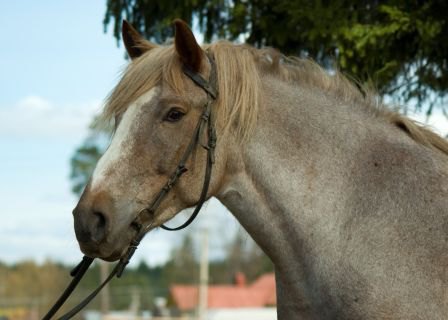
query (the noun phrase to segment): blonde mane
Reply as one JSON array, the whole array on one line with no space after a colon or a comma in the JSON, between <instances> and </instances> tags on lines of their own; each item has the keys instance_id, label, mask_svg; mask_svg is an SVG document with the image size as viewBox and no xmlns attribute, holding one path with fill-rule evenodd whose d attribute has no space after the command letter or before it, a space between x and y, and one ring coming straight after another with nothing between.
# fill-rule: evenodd
<instances>
[{"instance_id":1,"label":"blonde mane","mask_svg":"<svg viewBox=\"0 0 448 320\"><path fill-rule=\"evenodd\" d=\"M383 118L388 122L404 131L413 139L421 144L448 154L448 141L423 126L408 118L390 110L381 103L376 93L352 82L339 72L331 75L318 65L310 60L293 57L286 57L273 49L259 49L246 45L236 45L226 41L221 41L203 47L212 51L215 58L218 72L218 84L220 94L217 103L218 117L218 124L224 132L231 127L243 141L249 137L255 125L259 109L262 88L261 77L264 74L274 75L281 80L312 88L317 88L345 103L363 108L374 116ZM150 51L131 62L124 72L123 76L108 98L101 119L109 120L124 112L127 107L140 96L162 81L168 84L178 93L183 92L186 79L181 70L181 66L173 46L154 47Z\"/></svg>"},{"instance_id":2,"label":"blonde mane","mask_svg":"<svg viewBox=\"0 0 448 320\"><path fill-rule=\"evenodd\" d=\"M204 47L212 50L216 62L218 73L218 83L219 95L216 105L218 124L223 131L227 131L233 123L232 128L241 139L245 140L250 134L256 122L260 99L259 95L261 83L255 60L252 55L252 50L235 50L234 46L229 43L218 43ZM100 118L101 122L108 122L116 116L122 114L130 104L143 94L158 84L162 81L168 84L175 92L181 94L184 90L184 81L189 81L182 72L180 62L173 46L160 46L150 50L139 58L132 61L125 70L122 78L107 99L105 108Z\"/></svg>"}]
</instances>

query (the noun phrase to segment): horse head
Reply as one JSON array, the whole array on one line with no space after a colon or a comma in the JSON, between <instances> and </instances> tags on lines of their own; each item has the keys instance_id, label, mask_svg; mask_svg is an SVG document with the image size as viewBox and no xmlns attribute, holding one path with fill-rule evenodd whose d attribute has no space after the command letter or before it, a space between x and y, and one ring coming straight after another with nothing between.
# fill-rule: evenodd
<instances>
[{"instance_id":1,"label":"horse head","mask_svg":"<svg viewBox=\"0 0 448 320\"><path fill-rule=\"evenodd\" d=\"M103 117L115 119L115 131L109 147L99 161L90 180L73 212L76 235L82 251L87 255L112 261L122 257L132 239L141 228L148 231L162 224L184 209L196 205L204 183L211 184L205 189L204 200L215 193L223 175L225 158L221 147L216 150L219 160L214 167L214 175L203 183L207 160L213 163L206 140L214 146L201 121L215 122L209 115L216 107L213 95L195 82L198 76L203 81L210 78L212 71L212 60L197 43L191 29L182 21L176 19L174 46L158 46L145 40L128 22L123 22L123 40L131 61L122 78L107 101ZM189 70L195 81L186 76L185 70ZM183 177L178 181L174 174ZM205 105L209 110L204 111Z\"/></svg>"}]
</instances>

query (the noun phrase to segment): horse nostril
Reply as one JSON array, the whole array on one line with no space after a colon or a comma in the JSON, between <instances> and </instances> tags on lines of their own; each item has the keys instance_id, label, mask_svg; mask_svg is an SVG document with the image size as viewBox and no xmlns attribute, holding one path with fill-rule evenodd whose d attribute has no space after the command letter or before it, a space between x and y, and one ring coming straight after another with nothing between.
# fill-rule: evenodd
<instances>
[{"instance_id":1,"label":"horse nostril","mask_svg":"<svg viewBox=\"0 0 448 320\"><path fill-rule=\"evenodd\" d=\"M93 212L93 213L95 220L93 224L92 237L92 239L96 241L97 242L99 242L105 238L106 232L107 221L106 216L101 212L97 211Z\"/></svg>"}]
</instances>

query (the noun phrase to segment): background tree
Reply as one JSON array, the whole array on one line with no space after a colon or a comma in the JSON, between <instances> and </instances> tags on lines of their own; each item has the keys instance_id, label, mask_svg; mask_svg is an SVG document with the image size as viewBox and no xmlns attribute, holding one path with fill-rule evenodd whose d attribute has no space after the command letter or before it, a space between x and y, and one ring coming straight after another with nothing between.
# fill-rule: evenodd
<instances>
[{"instance_id":1,"label":"background tree","mask_svg":"<svg viewBox=\"0 0 448 320\"><path fill-rule=\"evenodd\" d=\"M197 284L199 280L199 265L193 241L192 235L187 232L180 246L172 250L169 261L165 265L161 276L167 280L167 284L177 283L188 284Z\"/></svg>"},{"instance_id":2,"label":"background tree","mask_svg":"<svg viewBox=\"0 0 448 320\"><path fill-rule=\"evenodd\" d=\"M187 233L182 242L171 251L170 258L164 265L156 266L149 266L143 261L135 267L128 267L120 281L113 281L109 283L110 300L114 310L128 310L132 304L135 293L139 293L140 310L153 310L155 297L168 297L170 286L174 284L184 284L197 285L199 280L199 267L198 256L199 238ZM28 313L33 311L37 312L37 317L41 318L54 302L70 280L69 272L74 267L48 261L40 265L31 261L25 261L7 266L0 261L0 318L8 314L4 310L24 310ZM273 271L273 264L244 230L240 228L231 241L224 244L227 248L225 257L220 260L210 261L210 284L227 284L235 282L235 272L243 272L250 284L261 275ZM94 263L79 285L73 296L61 310L61 314L69 310L90 293L100 284L100 268L99 263ZM89 305L90 309L100 310L100 299L94 299Z\"/></svg>"},{"instance_id":3,"label":"background tree","mask_svg":"<svg viewBox=\"0 0 448 320\"><path fill-rule=\"evenodd\" d=\"M111 128L99 125L96 118L94 118L89 128L89 134L83 142L81 146L76 149L70 161L71 169L70 178L72 182L72 190L75 194L80 195L91 176L98 161L107 148L110 138L111 132Z\"/></svg>"},{"instance_id":4,"label":"background tree","mask_svg":"<svg viewBox=\"0 0 448 320\"><path fill-rule=\"evenodd\" d=\"M230 283L234 282L236 273L241 272L245 274L249 284L263 274L275 271L274 270L274 265L265 253L260 248L241 226L237 231L234 237L230 242L226 244L226 253L223 260L213 261L210 262L210 283L214 284L225 283Z\"/></svg>"},{"instance_id":5,"label":"background tree","mask_svg":"<svg viewBox=\"0 0 448 320\"><path fill-rule=\"evenodd\" d=\"M3 308L24 308L25 310L34 311L42 315L45 311L49 309L54 302L54 298L62 292L70 278L69 274L63 266L49 262L39 265L32 261L23 261L10 267L5 265L0 265L0 310Z\"/></svg>"},{"instance_id":6,"label":"background tree","mask_svg":"<svg viewBox=\"0 0 448 320\"><path fill-rule=\"evenodd\" d=\"M368 83L376 87L380 94L392 96L395 101L401 104L411 104L418 110L424 109L429 116L435 106L443 109L443 101L448 89L448 25L447 20L448 2L441 0L420 1L398 0L381 1L373 0L362 1L346 0L327 1L285 0L188 0L180 2L172 0L108 0L104 21L105 30L112 23L114 36L119 40L122 19L127 19L148 38L160 42L172 35L171 21L175 18L181 18L191 24L196 21L207 42L217 37L232 40L239 39L258 47L269 46L277 48L286 54L309 56L328 67L337 68L357 79L362 83Z\"/></svg>"}]
</instances>

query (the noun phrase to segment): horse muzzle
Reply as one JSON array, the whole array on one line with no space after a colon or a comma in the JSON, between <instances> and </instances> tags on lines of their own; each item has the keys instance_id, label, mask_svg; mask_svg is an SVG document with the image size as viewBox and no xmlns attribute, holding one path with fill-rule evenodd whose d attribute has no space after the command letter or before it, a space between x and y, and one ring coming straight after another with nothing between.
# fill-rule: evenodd
<instances>
[{"instance_id":1,"label":"horse muzzle","mask_svg":"<svg viewBox=\"0 0 448 320\"><path fill-rule=\"evenodd\" d=\"M114 261L120 258L126 248L127 242L120 245L122 241L114 241L110 231L111 227L111 219L107 214L100 211L89 209L80 204L73 210L75 234L82 252L90 257L96 258L97 257L109 261Z\"/></svg>"}]
</instances>

